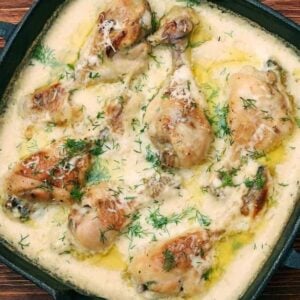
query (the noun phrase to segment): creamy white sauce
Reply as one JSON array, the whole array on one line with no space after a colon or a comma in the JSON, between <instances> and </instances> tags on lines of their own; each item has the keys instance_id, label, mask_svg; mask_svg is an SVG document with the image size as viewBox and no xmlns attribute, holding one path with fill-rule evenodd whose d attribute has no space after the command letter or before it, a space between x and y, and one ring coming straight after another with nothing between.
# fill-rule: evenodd
<instances>
[{"instance_id":1,"label":"creamy white sauce","mask_svg":"<svg viewBox=\"0 0 300 300\"><path fill-rule=\"evenodd\" d=\"M144 195L143 178L149 178L156 173L145 159L147 146L151 144L147 134L139 134L131 129L131 122L134 117L142 122L144 113L143 107L157 94L172 71L170 51L164 47L158 47L152 50L157 61L150 59L146 73L137 77L129 88L122 83L110 84L99 84L88 89L75 91L71 99L77 106L83 106L84 116L82 121L71 129L49 128L44 124L36 124L36 130L31 140L24 139L24 129L30 124L30 120L19 118L19 112L25 97L36 89L52 82L64 71L66 64L73 64L93 27L100 11L104 8L107 1L91 0L74 0L65 6L45 36L43 43L52 49L58 64L52 67L34 61L33 65L26 65L18 77L1 129L0 176L1 195L5 195L3 188L4 178L10 168L23 157L48 145L52 140L67 136L77 139L96 135L104 125L98 120L101 124L95 129L91 124L90 119L95 120L98 113L103 111L106 103L125 93L130 94L132 105L125 118L126 130L124 136L115 137L120 147L101 155L102 164L107 168L112 180L119 182L121 178L128 186L141 186L134 191L145 206L141 211L140 224L145 232L153 232L153 227L148 223L149 210L157 208L156 204L149 203L149 198ZM43 211L36 212L33 223L24 224L10 218L0 209L0 235L18 251L57 277L93 294L111 299L143 299L143 295L138 293L123 274L125 263L133 255L148 246L153 238L151 234L130 240L125 234L116 241L116 247L120 253L106 260L99 258L97 263L91 259L79 259L69 254L61 254L68 249L67 234L67 216L69 211L67 207L51 205ZM212 38L200 46L192 49L190 66L194 69L196 81L218 87L218 103L226 103L228 95L226 78L246 64L262 69L265 62L270 58L275 58L287 72L287 92L294 96L296 111L300 108L300 58L288 47L274 37L236 16L221 11L204 3L195 8ZM284 159L280 159L275 167L274 190L273 196L277 203L268 209L254 238L235 253L234 259L227 264L225 271L215 283L194 299L222 299L237 299L244 291L268 257L293 209L299 193L300 163L300 130L296 128L293 136L284 143ZM160 206L161 214L168 215L178 213L191 206L196 207L212 220L210 229L218 229L226 227L232 230L248 230L250 220L238 217L244 187L224 189L224 199L217 200L209 194L202 193L200 188L210 182L217 188L220 183L217 178L206 173L209 162L201 166L188 170L176 171L176 180L183 182L183 188L179 191L171 186L165 190L161 196L164 200ZM158 240L169 238L169 232L173 237L191 228L198 228L199 224L184 218L178 225L172 224L167 225L167 230L156 230L155 235ZM149 0L151 7L159 17L164 15L172 6L181 4L171 0ZM254 176L257 168L257 163L252 160L235 180L241 182L248 177ZM223 140L216 139L214 145L217 151L211 152L213 158L227 146ZM257 134L258 138L262 129L258 127ZM186 74L177 74L177 80ZM285 186L277 185L283 182Z\"/></svg>"}]
</instances>

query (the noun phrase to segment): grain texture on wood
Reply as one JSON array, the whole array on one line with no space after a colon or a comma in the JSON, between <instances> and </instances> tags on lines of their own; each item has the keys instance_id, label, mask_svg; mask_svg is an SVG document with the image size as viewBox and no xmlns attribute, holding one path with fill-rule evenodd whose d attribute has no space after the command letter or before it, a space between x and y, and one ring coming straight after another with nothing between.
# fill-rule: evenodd
<instances>
[{"instance_id":1,"label":"grain texture on wood","mask_svg":"<svg viewBox=\"0 0 300 300\"><path fill-rule=\"evenodd\" d=\"M33 284L5 266L0 263L0 300L51 300L51 297L45 292L37 287ZM285 268L281 268L274 276L266 288L260 300L300 300L300 270L294 270ZM0 0L0 21L5 21L13 23L18 23L29 8L33 1L34 0ZM281 12L283 14L297 22L300 23L300 0L264 0L262 2ZM295 248L300 252L300 236L295 243ZM4 44L3 40L0 40L0 46L1 48ZM222 300L221 298L217 300Z\"/></svg>"}]
</instances>

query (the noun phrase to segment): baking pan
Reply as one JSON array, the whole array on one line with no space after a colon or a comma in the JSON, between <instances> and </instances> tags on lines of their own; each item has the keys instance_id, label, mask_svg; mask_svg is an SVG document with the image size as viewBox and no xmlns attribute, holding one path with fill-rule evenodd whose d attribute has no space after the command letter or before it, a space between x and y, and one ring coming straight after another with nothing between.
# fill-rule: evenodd
<instances>
[{"instance_id":1,"label":"baking pan","mask_svg":"<svg viewBox=\"0 0 300 300\"><path fill-rule=\"evenodd\" d=\"M23 19L21 23L16 26L5 22L0 22L0 36L4 37L6 41L6 45L0 54L0 109L6 106L5 93L9 87L9 85L29 50L45 27L55 17L60 6L67 2L66 0L53 0L49 1L35 0L33 6ZM298 201L291 216L270 256L258 274L241 299L246 300L255 299L260 295L271 276L280 266L284 265L291 268L300 268L300 254L291 248L300 227L300 201ZM210 2L218 4L219 6L245 17L261 26L296 48L296 51L300 51L300 26L268 7L255 0L215 0ZM71 284L63 282L52 277L45 271L40 269L29 262L14 251L3 241L0 240L0 261L24 276L48 292L55 300L102 299L90 296L85 296L79 291L74 289Z\"/></svg>"}]
</instances>

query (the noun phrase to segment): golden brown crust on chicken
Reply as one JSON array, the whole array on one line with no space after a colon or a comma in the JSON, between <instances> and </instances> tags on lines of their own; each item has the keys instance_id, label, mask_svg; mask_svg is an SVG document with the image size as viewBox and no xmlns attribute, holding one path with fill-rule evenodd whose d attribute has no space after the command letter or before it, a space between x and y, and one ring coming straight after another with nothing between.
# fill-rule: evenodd
<instances>
[{"instance_id":1,"label":"golden brown crust on chicken","mask_svg":"<svg viewBox=\"0 0 300 300\"><path fill-rule=\"evenodd\" d=\"M49 202L54 201L59 202L72 203L73 201L70 192L76 186L82 186L85 180L85 174L90 165L90 154L85 154L75 157L68 157L59 155L63 146L60 144L58 145L53 145L52 149L43 150L31 155L16 165L16 166L9 175L6 181L7 183L7 191L9 195L13 195L25 200L40 202Z\"/></svg>"},{"instance_id":2,"label":"golden brown crust on chicken","mask_svg":"<svg viewBox=\"0 0 300 300\"><path fill-rule=\"evenodd\" d=\"M35 120L40 120L48 122L52 122L59 126L63 126L67 123L71 121L76 121L80 119L81 115L78 108L71 105L70 100L70 94L66 87L63 86L62 83L53 83L53 84L40 88L36 90L31 94L25 97L24 102L21 108L21 115L26 118L29 118Z\"/></svg>"},{"instance_id":3,"label":"golden brown crust on chicken","mask_svg":"<svg viewBox=\"0 0 300 300\"><path fill-rule=\"evenodd\" d=\"M94 37L91 55L96 55L101 54L104 49L107 56L111 56L119 50L130 47L142 39L151 27L151 17L149 5L146 0L118 0L116 1L112 1L111 6L105 11L100 13L97 26L97 31Z\"/></svg>"},{"instance_id":4,"label":"golden brown crust on chicken","mask_svg":"<svg viewBox=\"0 0 300 300\"><path fill-rule=\"evenodd\" d=\"M98 185L90 188L86 192L82 201L81 207L77 207L72 210L69 216L69 229L77 246L86 250L100 252L107 251L114 243L116 239L124 228L130 223L130 214L136 206L132 203L120 198L113 194L110 183L102 183Z\"/></svg>"},{"instance_id":5,"label":"golden brown crust on chicken","mask_svg":"<svg viewBox=\"0 0 300 300\"><path fill-rule=\"evenodd\" d=\"M111 128L112 132L122 134L124 131L123 117L124 111L124 106L126 105L127 101L127 97L120 97L117 99L109 102L106 108L106 120L108 124L109 127Z\"/></svg>"},{"instance_id":6,"label":"golden brown crust on chicken","mask_svg":"<svg viewBox=\"0 0 300 300\"><path fill-rule=\"evenodd\" d=\"M230 92L229 101L229 122L232 133L233 140L237 149L245 148L256 149L262 151L268 151L279 145L282 141L293 129L293 122L291 116L289 98L281 81L280 77L276 72L272 71L261 72L252 67L247 66L237 73L231 76L229 83Z\"/></svg>"},{"instance_id":7,"label":"golden brown crust on chicken","mask_svg":"<svg viewBox=\"0 0 300 300\"><path fill-rule=\"evenodd\" d=\"M63 102L67 97L67 93L60 83L55 83L51 85L37 90L36 90L32 96L32 109L39 112L42 111L46 110L52 112L56 111L61 107Z\"/></svg>"},{"instance_id":8,"label":"golden brown crust on chicken","mask_svg":"<svg viewBox=\"0 0 300 300\"><path fill-rule=\"evenodd\" d=\"M111 2L107 10L100 14L94 33L84 49L79 62L77 65L75 74L76 80L79 85L93 85L99 82L114 82L119 80L126 75L130 78L141 71L147 64L147 55L149 51L149 44L140 42L151 26L151 14L148 2L145 0L118 0Z\"/></svg>"},{"instance_id":9,"label":"golden brown crust on chicken","mask_svg":"<svg viewBox=\"0 0 300 300\"><path fill-rule=\"evenodd\" d=\"M151 291L165 296L184 295L190 295L201 289L201 282L203 273L210 267L210 261L209 254L212 247L212 243L210 239L210 234L206 231L194 231L174 238L168 241L154 245L141 254L135 256L129 266L128 270L135 284L137 284L140 291Z\"/></svg>"}]
</instances>

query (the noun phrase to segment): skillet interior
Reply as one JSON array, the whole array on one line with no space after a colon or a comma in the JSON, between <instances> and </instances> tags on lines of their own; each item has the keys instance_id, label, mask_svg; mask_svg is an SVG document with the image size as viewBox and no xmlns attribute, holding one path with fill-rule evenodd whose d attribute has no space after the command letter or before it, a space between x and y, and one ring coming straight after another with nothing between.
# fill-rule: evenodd
<instances>
[{"instance_id":1,"label":"skillet interior","mask_svg":"<svg viewBox=\"0 0 300 300\"><path fill-rule=\"evenodd\" d=\"M46 5L41 1L37 2L22 23L13 34L12 38L8 44L0 62L0 71L1 75L0 84L0 96L5 99L4 94L9 82L32 44L43 28L45 24L53 14L53 12L65 1L59 0L54 0ZM246 1L236 0L238 1L223 0L211 1L251 19L267 29L283 38L298 48L300 47L300 41L299 37L300 31L299 26L266 8L262 5L252 0ZM293 240L296 236L300 221L299 215L300 211L299 201L280 239L264 267L242 299L253 299L258 296L261 291L272 274L280 264L288 253ZM67 299L75 296L69 287L53 279L45 273L37 269L27 262L18 257L4 246L0 250L0 260L19 272L49 292L55 299ZM5 105L4 99L0 105Z\"/></svg>"}]
</instances>

